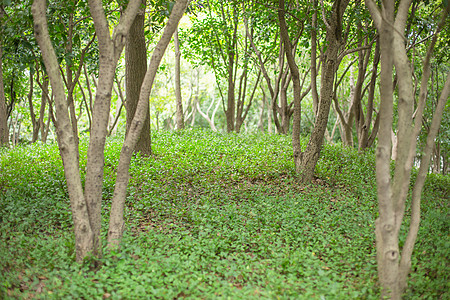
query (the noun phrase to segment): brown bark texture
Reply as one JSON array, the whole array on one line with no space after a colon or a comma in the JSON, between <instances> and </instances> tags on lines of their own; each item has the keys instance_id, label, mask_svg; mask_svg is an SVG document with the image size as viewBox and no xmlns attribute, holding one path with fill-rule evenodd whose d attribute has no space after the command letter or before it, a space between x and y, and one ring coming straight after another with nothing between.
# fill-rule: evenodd
<instances>
[{"instance_id":1,"label":"brown bark texture","mask_svg":"<svg viewBox=\"0 0 450 300\"><path fill-rule=\"evenodd\" d=\"M321 75L320 99L315 124L306 148L304 152L294 158L296 161L296 166L297 172L301 173L302 182L309 182L313 179L315 167L318 161L328 120L329 112L334 90L333 84L337 65L338 52L341 45L342 33L342 17L349 3L349 0L340 0L334 2L332 9L331 15L327 22L326 40L327 46L323 56L323 61Z\"/></svg>"},{"instance_id":2,"label":"brown bark texture","mask_svg":"<svg viewBox=\"0 0 450 300\"><path fill-rule=\"evenodd\" d=\"M127 134L128 132L135 114L141 88L141 86L147 70L147 51L145 42L144 27L144 22L145 18L144 9L141 9L136 16L130 29L127 39L125 50L126 72L126 102L125 106L127 114L126 113ZM147 113L142 132L141 133L138 142L135 147L135 151L140 153L145 156L151 156L150 116L149 107Z\"/></svg>"},{"instance_id":3,"label":"brown bark texture","mask_svg":"<svg viewBox=\"0 0 450 300\"><path fill-rule=\"evenodd\" d=\"M292 137L293 149L294 161L297 169L298 167L299 158L301 154L300 133L301 105L301 97L300 76L298 67L295 61L295 58L292 52L292 45L289 36L285 18L285 7L284 0L280 0L279 3L278 17L280 26L280 35L284 45L285 53L288 63L293 84L294 104L294 109L293 128Z\"/></svg>"},{"instance_id":4,"label":"brown bark texture","mask_svg":"<svg viewBox=\"0 0 450 300\"><path fill-rule=\"evenodd\" d=\"M111 103L111 96L116 67L126 41L129 29L133 22L140 6L141 0L134 0L130 1L126 9L122 15L118 24L115 28L111 36L108 22L105 15L101 0L88 0L89 5L99 46L99 70L98 81L92 114L92 126L87 156L85 194L87 203L89 210L89 217L91 226L94 233L94 246L93 251L95 256L101 256L101 242L100 238L101 224L101 209L103 180L104 160L104 152L106 136Z\"/></svg>"},{"instance_id":5,"label":"brown bark texture","mask_svg":"<svg viewBox=\"0 0 450 300\"><path fill-rule=\"evenodd\" d=\"M176 29L174 34L175 54L175 83L176 105L176 126L177 130L184 129L184 117L182 101L181 86L181 55L179 39L178 34L178 29Z\"/></svg>"},{"instance_id":6,"label":"brown bark texture","mask_svg":"<svg viewBox=\"0 0 450 300\"><path fill-rule=\"evenodd\" d=\"M1 36L0 38L0 147L4 146L8 147L9 145L9 130L7 122L7 111L6 100L4 90L3 76L2 61L2 45ZM3 17L3 6L0 6L0 21L2 21Z\"/></svg>"}]
</instances>

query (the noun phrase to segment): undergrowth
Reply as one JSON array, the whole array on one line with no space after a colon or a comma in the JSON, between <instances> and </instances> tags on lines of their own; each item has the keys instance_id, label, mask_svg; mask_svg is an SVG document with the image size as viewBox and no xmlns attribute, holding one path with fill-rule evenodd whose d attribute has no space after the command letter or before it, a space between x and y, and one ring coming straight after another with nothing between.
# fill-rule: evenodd
<instances>
[{"instance_id":1,"label":"undergrowth","mask_svg":"<svg viewBox=\"0 0 450 300\"><path fill-rule=\"evenodd\" d=\"M120 251L105 253L100 270L89 270L89 263L76 264L70 207L62 166L57 145L31 145L0 151L0 298L13 299L101 299L179 299L257 299L378 299L374 229L377 207L373 151L361 153L336 145L324 145L316 171L316 179L309 185L300 185L294 170L290 138L277 135L250 135L222 134L199 130L188 130L180 132L153 132L153 156L146 158L137 154L132 161L130 182L126 204L126 230ZM448 299L449 234L448 205L450 178L432 174L427 180L423 195L421 227L415 249L407 299ZM108 140L105 155L105 173L103 195L103 231L105 235L122 139L117 137ZM87 141L81 141L80 167L83 179L86 162Z\"/></svg>"}]
</instances>

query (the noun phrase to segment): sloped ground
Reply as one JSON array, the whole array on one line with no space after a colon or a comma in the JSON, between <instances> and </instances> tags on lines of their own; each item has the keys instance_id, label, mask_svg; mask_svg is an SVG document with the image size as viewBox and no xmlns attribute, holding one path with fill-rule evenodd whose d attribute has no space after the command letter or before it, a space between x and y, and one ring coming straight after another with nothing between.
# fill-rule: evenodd
<instances>
[{"instance_id":1,"label":"sloped ground","mask_svg":"<svg viewBox=\"0 0 450 300\"><path fill-rule=\"evenodd\" d=\"M362 154L337 146L325 146L316 171L318 178L310 185L299 185L294 171L289 138L273 135L226 135L198 130L188 130L183 132L158 132L153 135L154 156L149 158L135 157L132 162L132 171L126 214L128 222L121 252L105 254L102 267L98 272L89 271L89 261L82 265L74 264L74 246L70 210L59 153L56 145L35 145L0 151L0 298L78 298L143 299L147 298L236 299L272 298L319 299L378 299L379 295L376 279L374 228L377 208L373 153ZM450 194L450 177L429 175L424 193L422 221L413 261L413 270L406 298L446 299L450 297L448 292L449 242L448 201ZM121 145L120 137L108 141L104 186L104 234L107 226L108 210L114 187L114 174ZM87 143L82 143L81 165L84 170Z\"/></svg>"}]
</instances>

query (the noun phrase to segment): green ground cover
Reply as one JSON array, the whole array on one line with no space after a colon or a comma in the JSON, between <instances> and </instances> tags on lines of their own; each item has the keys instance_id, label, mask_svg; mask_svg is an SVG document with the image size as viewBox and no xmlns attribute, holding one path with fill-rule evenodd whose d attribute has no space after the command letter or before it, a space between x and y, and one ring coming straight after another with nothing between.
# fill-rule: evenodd
<instances>
[{"instance_id":1,"label":"green ground cover","mask_svg":"<svg viewBox=\"0 0 450 300\"><path fill-rule=\"evenodd\" d=\"M376 281L374 226L377 208L373 152L361 154L337 145L324 147L316 172L317 177L311 185L298 185L293 163L290 138L276 135L228 135L198 130L152 133L154 157L132 159L130 186L126 212L127 226L121 250L104 255L100 271L91 271L89 262L80 265L74 262L74 238L71 229L71 212L57 145L41 145L21 146L11 150L0 149L0 298L11 299L177 299L379 299L379 292ZM413 269L405 299L449 299L449 214L450 178L437 175L429 175L423 194L421 227L413 258ZM103 212L103 233L106 233L109 206L114 187L115 173L122 140L114 137L107 142ZM81 166L84 170L87 142L81 142Z\"/></svg>"}]
</instances>

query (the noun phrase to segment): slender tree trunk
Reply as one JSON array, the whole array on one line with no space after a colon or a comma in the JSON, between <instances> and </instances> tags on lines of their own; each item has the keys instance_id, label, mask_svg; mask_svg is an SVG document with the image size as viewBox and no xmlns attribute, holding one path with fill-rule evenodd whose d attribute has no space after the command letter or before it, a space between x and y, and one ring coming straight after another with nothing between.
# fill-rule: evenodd
<instances>
[{"instance_id":1,"label":"slender tree trunk","mask_svg":"<svg viewBox=\"0 0 450 300\"><path fill-rule=\"evenodd\" d=\"M378 130L378 125L377 127L378 122L376 122L376 126L374 126L372 130L372 134L370 135L369 134L371 128L373 111L374 107L374 97L376 85L376 81L378 74L378 66L380 59L380 46L378 41L376 44L375 50L372 67L372 73L371 78L368 89L369 89L366 113L365 122L359 129L360 132L359 137L359 149L360 151L370 147L371 145L371 135L375 134L375 137ZM372 137L372 140L374 140L374 137Z\"/></svg>"},{"instance_id":2,"label":"slender tree trunk","mask_svg":"<svg viewBox=\"0 0 450 300\"><path fill-rule=\"evenodd\" d=\"M215 100L214 101L214 97L213 97L209 107L208 108L206 112L207 113L203 113L200 107L199 102L196 102L196 106L197 110L200 114L208 123L209 124L212 131L217 131L217 129L214 122L215 115L217 111L220 106L220 97L218 100L216 105L214 109L211 117L209 117L209 112L213 105Z\"/></svg>"},{"instance_id":3,"label":"slender tree trunk","mask_svg":"<svg viewBox=\"0 0 450 300\"><path fill-rule=\"evenodd\" d=\"M285 53L288 63L293 83L294 105L293 129L292 134L293 152L297 173L299 166L299 158L301 155L300 132L301 108L301 91L299 70L292 52L292 45L289 36L286 23L285 16L285 7L284 0L279 0L279 5L278 16L280 27L280 35L284 45Z\"/></svg>"},{"instance_id":4,"label":"slender tree trunk","mask_svg":"<svg viewBox=\"0 0 450 300\"><path fill-rule=\"evenodd\" d=\"M234 60L235 58L234 49L228 52L228 81L227 104L226 116L227 124L227 132L231 132L235 130L235 93L234 70Z\"/></svg>"},{"instance_id":5,"label":"slender tree trunk","mask_svg":"<svg viewBox=\"0 0 450 300\"><path fill-rule=\"evenodd\" d=\"M93 250L93 232L90 225L88 209L83 193L77 158L77 151L71 127L63 81L59 69L59 64L50 39L46 16L46 0L35 0L32 7L34 22L35 35L41 50L42 55L52 86L52 90L55 96L56 115L58 122L57 132L60 151L62 157L72 210L72 216L74 224L76 255L77 261L81 261L89 252Z\"/></svg>"},{"instance_id":6,"label":"slender tree trunk","mask_svg":"<svg viewBox=\"0 0 450 300\"><path fill-rule=\"evenodd\" d=\"M9 130L7 122L8 117L7 114L6 98L5 97L3 80L2 57L2 37L0 37L0 147L4 146L9 147ZM0 5L0 21L3 17L3 5Z\"/></svg>"},{"instance_id":7,"label":"slender tree trunk","mask_svg":"<svg viewBox=\"0 0 450 300\"><path fill-rule=\"evenodd\" d=\"M266 98L266 94L264 90L261 85L262 95L262 99L260 108L260 112L258 120L258 124L257 126L260 132L264 132L264 112L267 100Z\"/></svg>"},{"instance_id":8,"label":"slender tree trunk","mask_svg":"<svg viewBox=\"0 0 450 300\"><path fill-rule=\"evenodd\" d=\"M288 135L287 134L289 133L290 119L290 111L287 96L287 91L292 78L292 76L287 75L289 76L283 76L281 82L281 87L279 95L280 105L280 109L279 109L281 121L279 133Z\"/></svg>"},{"instance_id":9,"label":"slender tree trunk","mask_svg":"<svg viewBox=\"0 0 450 300\"><path fill-rule=\"evenodd\" d=\"M42 89L41 98L41 103L39 117L39 121L38 119L41 136L41 140L44 144L44 138L46 130L46 125L44 122L45 113L46 107L47 102L49 102L47 98L48 98L48 84L49 86L48 76L44 75L42 80L43 80L41 88ZM49 115L48 120L49 121L50 120L50 116ZM45 139L46 141L46 136Z\"/></svg>"},{"instance_id":10,"label":"slender tree trunk","mask_svg":"<svg viewBox=\"0 0 450 300\"><path fill-rule=\"evenodd\" d=\"M63 162L72 209L74 223L76 255L77 261L80 261L90 253L96 256L101 256L100 230L101 226L101 209L104 161L104 151L110 105L112 87L116 66L122 52L128 31L139 9L140 1L131 0L114 31L111 38L110 28L103 9L101 0L89 0L89 8L94 21L94 25L99 44L99 79L93 113L93 121L87 157L85 193L83 193L77 158L78 153L68 111L69 109L64 89L62 77L59 71L59 64L49 37L46 15L46 0L35 0L32 7L35 24L35 35L41 49L42 56L52 85L52 91L55 95L58 141Z\"/></svg>"},{"instance_id":11,"label":"slender tree trunk","mask_svg":"<svg viewBox=\"0 0 450 300\"><path fill-rule=\"evenodd\" d=\"M75 144L78 150L79 143L78 128L76 114L75 107L73 91L75 83L73 77L72 65L67 63L66 66L66 70L67 92L67 99L69 106L70 115L73 133L74 139ZM72 12L69 16L68 32L66 49L66 53L71 53L73 47L72 43L73 37L74 19L73 21L74 14Z\"/></svg>"},{"instance_id":12,"label":"slender tree trunk","mask_svg":"<svg viewBox=\"0 0 450 300\"><path fill-rule=\"evenodd\" d=\"M151 59L143 82L135 115L121 151L114 194L112 202L108 236L108 242L109 246L117 246L120 242L122 238L124 227L124 209L127 189L129 178L129 168L132 154L132 150L137 141L140 134L149 104L148 100L150 95L154 79L165 51L189 2L188 0L178 0L175 4L160 40L156 46Z\"/></svg>"},{"instance_id":13,"label":"slender tree trunk","mask_svg":"<svg viewBox=\"0 0 450 300\"><path fill-rule=\"evenodd\" d=\"M317 10L314 10L312 15L311 38L311 85L313 104L314 120L318 110L319 98L317 88L317 31ZM311 0L313 7L317 7L317 0Z\"/></svg>"},{"instance_id":14,"label":"slender tree trunk","mask_svg":"<svg viewBox=\"0 0 450 300\"><path fill-rule=\"evenodd\" d=\"M39 120L36 120L36 116L34 110L33 98L34 88L34 80L33 73L30 68L29 81L29 88L28 101L32 126L32 143L36 142L38 138L40 126Z\"/></svg>"},{"instance_id":15,"label":"slender tree trunk","mask_svg":"<svg viewBox=\"0 0 450 300\"><path fill-rule=\"evenodd\" d=\"M131 124L135 114L141 88L147 69L147 62L145 38L144 32L145 10L140 10L133 22L127 39L125 51L126 69L126 103L125 105L127 113L127 135L129 131ZM142 131L135 149L136 152L141 152L142 155L147 156L151 155L150 117L149 108L147 105L147 116L144 122L144 128Z\"/></svg>"},{"instance_id":16,"label":"slender tree trunk","mask_svg":"<svg viewBox=\"0 0 450 300\"><path fill-rule=\"evenodd\" d=\"M175 54L175 83L176 105L176 127L179 131L179 129L184 129L184 117L182 101L181 88L181 57L180 46L179 42L178 29L176 29L174 34Z\"/></svg>"}]
</instances>

